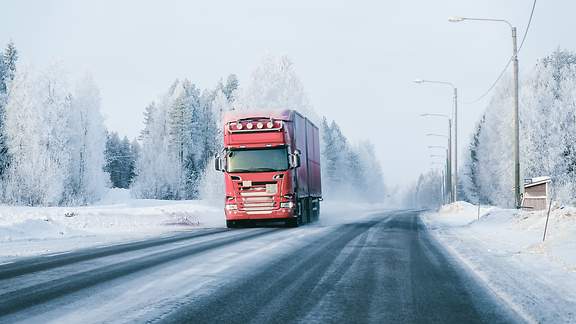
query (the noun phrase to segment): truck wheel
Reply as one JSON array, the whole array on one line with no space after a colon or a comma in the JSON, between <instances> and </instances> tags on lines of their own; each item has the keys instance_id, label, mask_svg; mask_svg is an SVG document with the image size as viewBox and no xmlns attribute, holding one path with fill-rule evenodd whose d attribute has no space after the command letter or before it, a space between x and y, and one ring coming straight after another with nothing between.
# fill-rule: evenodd
<instances>
[{"instance_id":1,"label":"truck wheel","mask_svg":"<svg viewBox=\"0 0 576 324\"><path fill-rule=\"evenodd\" d=\"M238 227L237 224L236 225L234 221L227 220L226 222L227 228L236 228Z\"/></svg>"},{"instance_id":2,"label":"truck wheel","mask_svg":"<svg viewBox=\"0 0 576 324\"><path fill-rule=\"evenodd\" d=\"M308 198L304 198L301 202L301 213L302 223L304 224L311 223L310 202Z\"/></svg>"},{"instance_id":3,"label":"truck wheel","mask_svg":"<svg viewBox=\"0 0 576 324\"><path fill-rule=\"evenodd\" d=\"M289 219L290 220L285 221L285 226L290 228L294 228L298 227L301 223L300 218L300 216Z\"/></svg>"}]
</instances>

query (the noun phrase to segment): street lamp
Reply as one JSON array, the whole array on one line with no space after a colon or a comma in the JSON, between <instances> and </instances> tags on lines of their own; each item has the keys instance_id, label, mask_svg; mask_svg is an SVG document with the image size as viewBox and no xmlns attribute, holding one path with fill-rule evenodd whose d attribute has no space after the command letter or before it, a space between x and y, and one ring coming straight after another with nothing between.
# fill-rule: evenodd
<instances>
[{"instance_id":1,"label":"street lamp","mask_svg":"<svg viewBox=\"0 0 576 324\"><path fill-rule=\"evenodd\" d=\"M506 20L502 19L472 18L466 17L451 17L447 20L451 22L461 22L466 20L475 21L498 22L507 24L510 27L512 35L512 50L513 72L513 79L514 83L513 90L513 98L514 112L513 116L514 138L515 141L514 146L514 175L515 203L517 208L519 208L521 204L520 193L520 170L519 147L519 103L518 94L519 90L518 69L518 60L517 53L518 55L517 42L517 32L516 27Z\"/></svg>"},{"instance_id":2,"label":"street lamp","mask_svg":"<svg viewBox=\"0 0 576 324\"><path fill-rule=\"evenodd\" d=\"M431 137L439 137L447 139L447 146L445 159L446 159L445 165L446 169L446 177L445 175L446 182L445 186L446 188L447 202L454 202L453 188L452 179L452 167L451 160L452 162L451 141L451 134L450 130L451 126L451 122L449 125L449 136L443 135L444 134L430 133L426 134L426 136ZM439 147L441 146L436 146Z\"/></svg>"},{"instance_id":3,"label":"street lamp","mask_svg":"<svg viewBox=\"0 0 576 324\"><path fill-rule=\"evenodd\" d=\"M430 163L432 167L437 166L441 167L440 168L442 181L441 182L441 192L443 203L446 204L450 202L449 200L450 200L448 191L449 185L447 176L446 171L446 164L444 163L439 162L435 161L433 161Z\"/></svg>"},{"instance_id":4,"label":"street lamp","mask_svg":"<svg viewBox=\"0 0 576 324\"><path fill-rule=\"evenodd\" d=\"M444 81L429 80L421 79L416 79L412 82L419 84L427 83L444 85L453 88L453 99L454 109L453 113L454 127L454 160L453 183L453 200L457 201L458 197L457 193L458 175L458 92L457 88L453 83ZM428 115L440 116L440 114L425 114Z\"/></svg>"},{"instance_id":5,"label":"street lamp","mask_svg":"<svg viewBox=\"0 0 576 324\"><path fill-rule=\"evenodd\" d=\"M452 167L452 120L449 115L441 114L430 113L421 114L422 117L435 117L446 118L448 122L448 149L447 156L450 162L446 165L450 168L447 171L447 175L450 179L450 184L453 186L450 188L451 198L452 201L457 201L457 197L456 193L457 187L456 188L457 182L457 174L456 176L457 168L453 172ZM457 164L454 165L457 166Z\"/></svg>"}]
</instances>

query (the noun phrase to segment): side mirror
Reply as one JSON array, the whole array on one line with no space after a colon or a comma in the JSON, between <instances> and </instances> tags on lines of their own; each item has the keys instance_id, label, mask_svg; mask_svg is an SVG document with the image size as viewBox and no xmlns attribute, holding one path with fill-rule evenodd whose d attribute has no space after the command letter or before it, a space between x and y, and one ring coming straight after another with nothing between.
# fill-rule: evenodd
<instances>
[{"instance_id":1,"label":"side mirror","mask_svg":"<svg viewBox=\"0 0 576 324\"><path fill-rule=\"evenodd\" d=\"M214 162L215 170L220 171L224 171L223 159L217 154L216 154L214 158Z\"/></svg>"},{"instance_id":2,"label":"side mirror","mask_svg":"<svg viewBox=\"0 0 576 324\"><path fill-rule=\"evenodd\" d=\"M300 155L300 151L296 149L294 153L289 155L289 160L291 169L292 168L296 168L300 167L301 163Z\"/></svg>"}]
</instances>

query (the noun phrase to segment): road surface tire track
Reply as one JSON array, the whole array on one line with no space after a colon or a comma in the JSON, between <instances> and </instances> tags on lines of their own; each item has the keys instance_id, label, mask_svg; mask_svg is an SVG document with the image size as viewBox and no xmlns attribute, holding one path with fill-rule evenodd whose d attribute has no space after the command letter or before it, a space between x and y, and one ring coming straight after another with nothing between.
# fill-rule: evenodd
<instances>
[{"instance_id":1,"label":"road surface tire track","mask_svg":"<svg viewBox=\"0 0 576 324\"><path fill-rule=\"evenodd\" d=\"M274 233L280 229L264 229L250 232L237 231L239 234L205 242L179 247L170 250L155 253L124 262L109 265L50 281L0 295L0 322L2 322L2 317L22 310L92 286L135 273L166 263L228 245Z\"/></svg>"},{"instance_id":2,"label":"road surface tire track","mask_svg":"<svg viewBox=\"0 0 576 324\"><path fill-rule=\"evenodd\" d=\"M379 222L377 220L340 226L303 250L292 253L276 261L259 273L253 275L246 279L239 279L239 283L231 287L226 287L201 300L197 300L158 320L168 323L236 323L259 322L290 322L297 319L308 310L313 308L315 304L306 299L298 298L297 294L301 295L312 294L316 296L322 295L328 292L327 287L318 286L319 279L325 273L347 244L365 234L373 226ZM331 280L337 281L355 261L361 248L359 243L359 247L346 254L345 259L331 274ZM219 307L225 307L226 311L216 311ZM253 287L261 287L260 291L255 292ZM244 295L248 298L237 298ZM260 309L266 310L263 314Z\"/></svg>"},{"instance_id":3,"label":"road surface tire track","mask_svg":"<svg viewBox=\"0 0 576 324\"><path fill-rule=\"evenodd\" d=\"M229 231L228 229L216 229L214 230L203 230L200 232L195 232L151 240L145 240L108 246L97 248L89 248L71 252L66 254L48 255L44 256L27 258L11 263L0 266L0 281L28 274L60 267L80 262L109 256L122 253L135 251L191 239L212 235Z\"/></svg>"},{"instance_id":4,"label":"road surface tire track","mask_svg":"<svg viewBox=\"0 0 576 324\"><path fill-rule=\"evenodd\" d=\"M207 295L197 295L193 292L180 303L180 307L169 310L163 315L149 322L184 323L374 323L398 322L409 323L509 323L522 322L517 314L505 307L491 291L477 282L432 239L415 212L383 214L380 219L340 226L312 244L277 259L261 270L224 285Z\"/></svg>"}]
</instances>

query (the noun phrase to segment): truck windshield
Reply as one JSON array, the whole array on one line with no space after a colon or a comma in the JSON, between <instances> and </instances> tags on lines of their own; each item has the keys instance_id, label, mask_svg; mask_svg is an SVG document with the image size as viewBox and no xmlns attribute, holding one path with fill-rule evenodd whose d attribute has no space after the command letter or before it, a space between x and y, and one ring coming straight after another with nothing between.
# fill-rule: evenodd
<instances>
[{"instance_id":1,"label":"truck windshield","mask_svg":"<svg viewBox=\"0 0 576 324\"><path fill-rule=\"evenodd\" d=\"M254 149L249 149L229 150L227 156L227 172L255 172L278 171L287 170L289 166L287 149L284 147L280 148Z\"/></svg>"}]
</instances>

